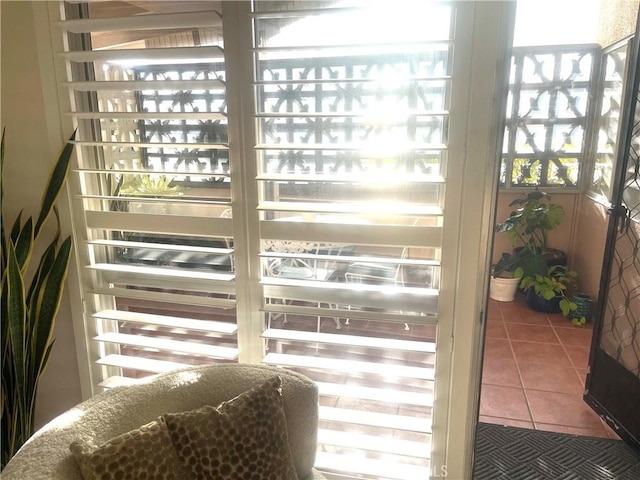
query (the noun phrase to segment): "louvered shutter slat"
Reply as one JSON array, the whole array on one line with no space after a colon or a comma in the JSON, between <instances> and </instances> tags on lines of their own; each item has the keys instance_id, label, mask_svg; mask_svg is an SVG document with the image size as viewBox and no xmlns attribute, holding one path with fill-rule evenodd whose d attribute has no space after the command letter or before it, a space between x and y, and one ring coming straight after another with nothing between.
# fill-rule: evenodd
<instances>
[{"instance_id":1,"label":"louvered shutter slat","mask_svg":"<svg viewBox=\"0 0 640 480\"><path fill-rule=\"evenodd\" d=\"M183 28L217 26L221 26L221 15L217 12L213 10L209 11L166 14L152 14L135 16L104 18L98 18L69 20L57 22L58 27L66 31L75 33L104 32L122 30L157 30L167 28Z\"/></svg>"},{"instance_id":2,"label":"louvered shutter slat","mask_svg":"<svg viewBox=\"0 0 640 480\"><path fill-rule=\"evenodd\" d=\"M187 57L195 62L201 60L211 62L217 62L224 61L223 50L217 46L199 47L152 48L140 49L103 50L68 52L60 54L64 58L74 62L85 62L108 61L115 62L128 60L133 61L146 62L162 60L168 63L175 62L179 62L181 58Z\"/></svg>"}]
</instances>

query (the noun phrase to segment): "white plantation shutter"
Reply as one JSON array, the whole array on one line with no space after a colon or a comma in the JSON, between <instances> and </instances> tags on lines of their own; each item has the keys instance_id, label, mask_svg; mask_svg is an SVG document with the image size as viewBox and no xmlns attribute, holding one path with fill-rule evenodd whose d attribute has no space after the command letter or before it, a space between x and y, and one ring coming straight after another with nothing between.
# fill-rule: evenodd
<instances>
[{"instance_id":1,"label":"white plantation shutter","mask_svg":"<svg viewBox=\"0 0 640 480\"><path fill-rule=\"evenodd\" d=\"M403 3L403 9L391 9L383 2L331 2L290 5L256 2L252 16L256 38L254 48L257 134L255 173L259 224L267 351L263 362L299 370L318 382L321 398L318 467L337 474L355 474L407 479L428 478L429 470L443 230L452 84L454 7L424 2Z\"/></svg>"},{"instance_id":2,"label":"white plantation shutter","mask_svg":"<svg viewBox=\"0 0 640 480\"><path fill-rule=\"evenodd\" d=\"M57 57L67 63L59 86L71 99L63 114L77 128L77 163L69 180L84 310L83 321L95 391L187 365L217 362L261 362L301 371L317 382L321 398L317 466L331 478L421 479L445 473L444 460L469 458L458 446L470 438L464 418L473 394L470 353L480 307L478 273L485 263L487 195L491 148L487 100L494 86L495 53L505 44L494 13L505 15L498 3L477 8L483 27L474 24L475 2L373 1L293 1L225 2L193 1L62 3L63 20L52 22L66 40ZM492 60L491 69L470 77L473 69L483 70L485 57ZM454 362L454 331L459 348ZM459 292L466 285L472 296ZM457 463L450 471L464 471Z\"/></svg>"},{"instance_id":3,"label":"white plantation shutter","mask_svg":"<svg viewBox=\"0 0 640 480\"><path fill-rule=\"evenodd\" d=\"M235 271L231 200L222 22L219 4L204 2L142 2L128 10L111 2L64 5L64 20L56 24L65 34L67 50L58 54L67 61L70 77L63 82L71 97L72 111L68 112L79 128L75 143L79 162L72 172L81 260L84 278L85 325L94 356L94 384L109 387L142 376L196 363L238 361L235 289Z\"/></svg>"}]
</instances>

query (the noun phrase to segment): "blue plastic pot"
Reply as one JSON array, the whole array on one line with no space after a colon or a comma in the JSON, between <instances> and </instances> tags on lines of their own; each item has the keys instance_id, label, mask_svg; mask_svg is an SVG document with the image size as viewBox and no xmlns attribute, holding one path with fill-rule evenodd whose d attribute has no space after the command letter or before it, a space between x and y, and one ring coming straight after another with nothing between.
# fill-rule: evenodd
<instances>
[{"instance_id":1,"label":"blue plastic pot","mask_svg":"<svg viewBox=\"0 0 640 480\"><path fill-rule=\"evenodd\" d=\"M526 294L526 304L532 309L539 312L548 313L557 313L561 312L559 304L562 297L559 295L549 300L545 299L544 297L540 296L536 293L534 288L528 288Z\"/></svg>"}]
</instances>

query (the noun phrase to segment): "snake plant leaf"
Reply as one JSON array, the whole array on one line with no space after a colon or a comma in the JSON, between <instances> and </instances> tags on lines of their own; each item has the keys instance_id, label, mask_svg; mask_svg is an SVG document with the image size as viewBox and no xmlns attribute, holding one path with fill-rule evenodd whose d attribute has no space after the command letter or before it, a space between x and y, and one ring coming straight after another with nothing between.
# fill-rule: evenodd
<instances>
[{"instance_id":1,"label":"snake plant leaf","mask_svg":"<svg viewBox=\"0 0 640 480\"><path fill-rule=\"evenodd\" d=\"M12 385L4 381L6 377L3 377L2 388L2 415L4 420L3 427L1 431L2 449L2 460L3 464L6 464L10 457L7 453L15 451L15 440L16 436L14 434L18 428L19 418L18 410L10 407L18 402L16 398L17 391L12 386Z\"/></svg>"},{"instance_id":2,"label":"snake plant leaf","mask_svg":"<svg viewBox=\"0 0 640 480\"><path fill-rule=\"evenodd\" d=\"M52 242L42 256L36 272L32 280L27 296L26 301L30 311L35 312L34 302L37 300L38 294L45 279L52 267L55 259L55 254L57 245L57 241Z\"/></svg>"},{"instance_id":3,"label":"snake plant leaf","mask_svg":"<svg viewBox=\"0 0 640 480\"><path fill-rule=\"evenodd\" d=\"M61 230L60 225L60 221L58 209L54 206L53 210L56 218L56 225L57 227L55 236L48 247L42 255L38 268L30 286L27 296L27 303L30 312L35 312L36 309L33 301L37 300L41 286L52 267L55 259L55 254Z\"/></svg>"},{"instance_id":4,"label":"snake plant leaf","mask_svg":"<svg viewBox=\"0 0 640 480\"><path fill-rule=\"evenodd\" d=\"M39 294L36 306L35 323L32 340L33 355L32 358L37 359L42 359L53 333L53 326L61 301L63 285L67 275L71 249L72 246L71 237L67 237L60 247L51 270L47 276ZM43 367L42 360L39 365L34 365L36 372L41 372Z\"/></svg>"},{"instance_id":5,"label":"snake plant leaf","mask_svg":"<svg viewBox=\"0 0 640 480\"><path fill-rule=\"evenodd\" d=\"M5 132L6 128L2 128L2 136L0 144L0 180L2 177L3 169L4 165L5 143ZM2 204L4 191L3 186L1 180L0 181L0 204Z\"/></svg>"},{"instance_id":6,"label":"snake plant leaf","mask_svg":"<svg viewBox=\"0 0 640 480\"><path fill-rule=\"evenodd\" d=\"M4 204L3 203L3 193L4 193L2 180L4 163L5 141L5 128L3 128L2 133L2 138L0 144L0 205ZM6 271L5 270L5 266L7 262L7 243L4 225L4 221L1 222L2 227L1 236L2 260L2 272Z\"/></svg>"},{"instance_id":7,"label":"snake plant leaf","mask_svg":"<svg viewBox=\"0 0 640 480\"><path fill-rule=\"evenodd\" d=\"M18 214L18 215L12 227L10 234L10 240L15 244L20 234L22 221L22 216L23 210L21 210Z\"/></svg>"},{"instance_id":8,"label":"snake plant leaf","mask_svg":"<svg viewBox=\"0 0 640 480\"><path fill-rule=\"evenodd\" d=\"M16 256L15 250L11 242L9 246L8 256L6 293L7 299L7 309L8 331L13 365L17 392L18 398L23 398L22 390L24 389L26 355L25 346L25 333L26 311L24 299L24 283L20 268Z\"/></svg>"},{"instance_id":9,"label":"snake plant leaf","mask_svg":"<svg viewBox=\"0 0 640 480\"><path fill-rule=\"evenodd\" d=\"M42 367L40 371L40 374L42 374L46 368L48 364L49 360L53 347L55 343L55 339L52 339L50 343L47 346L42 358ZM34 388L34 401L35 397L36 391ZM34 407L35 405L35 401L34 402Z\"/></svg>"},{"instance_id":10,"label":"snake plant leaf","mask_svg":"<svg viewBox=\"0 0 640 480\"><path fill-rule=\"evenodd\" d=\"M8 324L8 309L7 296L3 294L1 299L0 322L1 327L0 334L0 342L2 342L2 352L8 352L9 345ZM7 287L8 277L3 273L1 289L3 293L7 291ZM8 355L1 355L2 374L2 378L5 379L4 373Z\"/></svg>"},{"instance_id":11,"label":"snake plant leaf","mask_svg":"<svg viewBox=\"0 0 640 480\"><path fill-rule=\"evenodd\" d=\"M34 237L37 238L42 226L49 216L61 190L63 184L66 178L74 145L73 143L66 143L64 148L54 167L42 199L41 210L34 231ZM75 130L70 138L70 142L75 140L76 132Z\"/></svg>"},{"instance_id":12,"label":"snake plant leaf","mask_svg":"<svg viewBox=\"0 0 640 480\"><path fill-rule=\"evenodd\" d=\"M44 372L49 361L50 356L55 342L55 340L51 340L51 343L47 346L42 358L42 367L36 380L38 379L40 375ZM31 413L31 417L35 419L35 411L37 391L37 382L32 389Z\"/></svg>"},{"instance_id":13,"label":"snake plant leaf","mask_svg":"<svg viewBox=\"0 0 640 480\"><path fill-rule=\"evenodd\" d=\"M38 382L51 354L53 328L59 307L70 260L71 237L67 238L58 249L60 241L60 226L59 215L55 204L67 175L73 144L67 143L52 170L41 204L40 213L35 223L31 215L23 225L22 211L13 225L2 222L2 297L0 314L2 355L2 389L0 396L2 427L0 436L1 454L0 470L34 432L35 404ZM35 263L36 241L53 209L56 218L57 230L54 240L47 240L48 246L40 256L41 248L37 249L39 256L37 268L29 267L30 262ZM34 274L27 292L23 274L28 270ZM0 194L2 190L1 168L4 162L4 130L0 166Z\"/></svg>"},{"instance_id":14,"label":"snake plant leaf","mask_svg":"<svg viewBox=\"0 0 640 480\"><path fill-rule=\"evenodd\" d=\"M25 223L18 236L15 246L16 257L21 269L23 275L24 275L28 266L34 242L33 229L33 221L30 216Z\"/></svg>"},{"instance_id":15,"label":"snake plant leaf","mask_svg":"<svg viewBox=\"0 0 640 480\"><path fill-rule=\"evenodd\" d=\"M56 256L57 240L52 242L42 256L36 272L33 278L26 297L27 313L27 329L26 333L28 338L27 342L30 344L32 343L33 330L35 330L38 321L36 315L37 307L37 303L45 281L53 267ZM33 371L32 365L29 365L29 371L36 375Z\"/></svg>"},{"instance_id":16,"label":"snake plant leaf","mask_svg":"<svg viewBox=\"0 0 640 480\"><path fill-rule=\"evenodd\" d=\"M3 128L2 133L2 139L0 145L0 205L4 204L3 203L3 192L4 194L2 178L3 174L5 144L5 128ZM5 267L7 263L7 249L8 251L7 243L6 234L4 226L4 221L1 222L1 231L2 265L2 272L5 272Z\"/></svg>"},{"instance_id":17,"label":"snake plant leaf","mask_svg":"<svg viewBox=\"0 0 640 480\"><path fill-rule=\"evenodd\" d=\"M5 387L5 382L3 381L1 382L0 401L0 412L4 413L5 407L5 405L7 405L6 393L7 391ZM6 433L2 432L2 436L0 437L0 441L4 442L5 438L5 434Z\"/></svg>"},{"instance_id":18,"label":"snake plant leaf","mask_svg":"<svg viewBox=\"0 0 640 480\"><path fill-rule=\"evenodd\" d=\"M2 272L5 272L5 266L7 263L7 242L5 234L4 223L5 222L0 222L1 228L1 239L0 237L2 253L1 254L1 260Z\"/></svg>"}]
</instances>

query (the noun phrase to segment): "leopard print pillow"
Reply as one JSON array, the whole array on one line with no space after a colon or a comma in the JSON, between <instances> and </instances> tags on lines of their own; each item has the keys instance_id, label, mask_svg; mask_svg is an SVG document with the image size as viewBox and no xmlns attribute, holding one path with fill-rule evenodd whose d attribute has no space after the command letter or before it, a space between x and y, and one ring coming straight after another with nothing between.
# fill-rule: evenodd
<instances>
[{"instance_id":1,"label":"leopard print pillow","mask_svg":"<svg viewBox=\"0 0 640 480\"><path fill-rule=\"evenodd\" d=\"M164 415L171 439L179 457L190 469L196 479L201 480L223 479L228 480L298 480L289 444L281 388L281 378L277 376L227 402L223 402L217 407L208 406L188 412Z\"/></svg>"},{"instance_id":2,"label":"leopard print pillow","mask_svg":"<svg viewBox=\"0 0 640 480\"><path fill-rule=\"evenodd\" d=\"M190 474L178 457L171 443L166 425L161 418L131 431L118 436L97 447L84 442L74 441L70 447L85 480L182 480L190 478Z\"/></svg>"}]
</instances>

